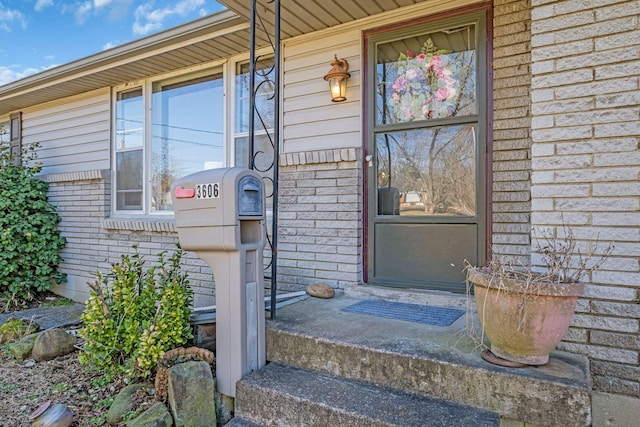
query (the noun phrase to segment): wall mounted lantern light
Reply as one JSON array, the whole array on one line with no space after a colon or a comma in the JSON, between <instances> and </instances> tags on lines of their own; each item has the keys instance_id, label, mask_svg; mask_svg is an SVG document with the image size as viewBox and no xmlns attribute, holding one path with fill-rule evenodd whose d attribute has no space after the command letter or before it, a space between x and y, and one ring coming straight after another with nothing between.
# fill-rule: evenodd
<instances>
[{"instance_id":1,"label":"wall mounted lantern light","mask_svg":"<svg viewBox=\"0 0 640 427\"><path fill-rule=\"evenodd\" d=\"M347 71L349 67L348 62L344 59L339 60L335 54L332 64L331 62L332 67L330 71L324 76L324 80L328 81L333 102L341 102L346 100L346 83L350 75Z\"/></svg>"}]
</instances>

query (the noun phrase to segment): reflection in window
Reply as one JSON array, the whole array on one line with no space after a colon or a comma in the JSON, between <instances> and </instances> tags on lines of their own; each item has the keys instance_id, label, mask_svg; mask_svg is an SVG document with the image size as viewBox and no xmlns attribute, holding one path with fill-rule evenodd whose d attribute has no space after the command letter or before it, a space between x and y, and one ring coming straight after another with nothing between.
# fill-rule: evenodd
<instances>
[{"instance_id":1,"label":"reflection in window","mask_svg":"<svg viewBox=\"0 0 640 427\"><path fill-rule=\"evenodd\" d=\"M465 25L441 29L429 32L418 26L413 34L402 33L399 37L376 44L375 117L374 127L377 171L377 215L426 216L475 216L477 184L476 166L478 113L477 100L477 26L473 22Z\"/></svg>"},{"instance_id":2,"label":"reflection in window","mask_svg":"<svg viewBox=\"0 0 640 427\"><path fill-rule=\"evenodd\" d=\"M176 178L203 170L224 166L223 116L224 98L222 74L221 69L217 68L144 83L134 88L129 88L115 93L114 142L115 210L142 213L172 211L170 188Z\"/></svg>"},{"instance_id":3,"label":"reflection in window","mask_svg":"<svg viewBox=\"0 0 640 427\"><path fill-rule=\"evenodd\" d=\"M207 169L224 167L222 115L223 111L223 86L222 73L185 80L157 82L153 84L152 107L151 196L151 211L172 210L170 188L176 178Z\"/></svg>"},{"instance_id":4,"label":"reflection in window","mask_svg":"<svg viewBox=\"0 0 640 427\"><path fill-rule=\"evenodd\" d=\"M143 107L142 88L140 87L134 89L117 93L115 110L116 146L116 150L124 150L143 146L144 140L143 126L144 126L143 114L144 110Z\"/></svg>"},{"instance_id":5,"label":"reflection in window","mask_svg":"<svg viewBox=\"0 0 640 427\"><path fill-rule=\"evenodd\" d=\"M142 209L143 167L142 150L129 150L131 151L116 152L116 181L117 185L116 198L116 206L118 210L138 210Z\"/></svg>"},{"instance_id":6,"label":"reflection in window","mask_svg":"<svg viewBox=\"0 0 640 427\"><path fill-rule=\"evenodd\" d=\"M376 100L377 124L388 124L453 117L464 115L476 114L476 79L475 32L473 24L460 28L413 36L403 39L377 45Z\"/></svg>"},{"instance_id":7,"label":"reflection in window","mask_svg":"<svg viewBox=\"0 0 640 427\"><path fill-rule=\"evenodd\" d=\"M476 211L476 137L474 125L432 127L425 129L383 133L376 135L379 214L412 216L421 215L437 215L474 216ZM393 207L392 199L397 198L397 208Z\"/></svg>"},{"instance_id":8,"label":"reflection in window","mask_svg":"<svg viewBox=\"0 0 640 427\"><path fill-rule=\"evenodd\" d=\"M143 130L144 122L143 117L144 111L143 106L142 87L117 93L115 108L115 143L116 177L115 181L116 189L116 210L123 210L138 211L143 209L143 153L144 135Z\"/></svg>"},{"instance_id":9,"label":"reflection in window","mask_svg":"<svg viewBox=\"0 0 640 427\"><path fill-rule=\"evenodd\" d=\"M256 68L256 79L255 83L256 95L256 110L259 116L256 120L255 125L255 130L272 129L274 122L274 102L273 98L275 89L273 78L274 61L273 57L261 57L257 63ZM247 61L243 63L238 63L236 67L236 98L235 133L245 133L249 131L250 85L250 65Z\"/></svg>"},{"instance_id":10,"label":"reflection in window","mask_svg":"<svg viewBox=\"0 0 640 427\"><path fill-rule=\"evenodd\" d=\"M10 141L9 128L9 121L5 121L7 122L0 122L0 145L4 145L2 144L7 143Z\"/></svg>"}]
</instances>

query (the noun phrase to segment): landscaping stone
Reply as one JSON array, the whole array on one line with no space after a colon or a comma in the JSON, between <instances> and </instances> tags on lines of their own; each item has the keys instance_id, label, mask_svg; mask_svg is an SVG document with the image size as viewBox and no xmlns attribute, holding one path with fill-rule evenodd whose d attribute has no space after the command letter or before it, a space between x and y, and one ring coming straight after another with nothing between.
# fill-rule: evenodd
<instances>
[{"instance_id":1,"label":"landscaping stone","mask_svg":"<svg viewBox=\"0 0 640 427\"><path fill-rule=\"evenodd\" d=\"M107 424L116 425L121 422L124 414L132 410L133 406L133 397L138 390L152 387L148 384L130 384L122 389L115 397L113 402L110 407L106 417Z\"/></svg>"},{"instance_id":2,"label":"landscaping stone","mask_svg":"<svg viewBox=\"0 0 640 427\"><path fill-rule=\"evenodd\" d=\"M213 375L209 364L204 361L190 361L175 365L169 369L168 388L168 397L169 405L176 427L189 426L216 426L215 385Z\"/></svg>"},{"instance_id":3,"label":"landscaping stone","mask_svg":"<svg viewBox=\"0 0 640 427\"><path fill-rule=\"evenodd\" d=\"M218 425L226 425L233 417L235 401L233 397L227 396L220 393L216 390L215 394L216 416Z\"/></svg>"},{"instance_id":4,"label":"landscaping stone","mask_svg":"<svg viewBox=\"0 0 640 427\"><path fill-rule=\"evenodd\" d=\"M34 334L30 334L14 343L9 346L9 351L15 358L19 360L23 360L27 358L31 355L36 339L40 333L36 333Z\"/></svg>"},{"instance_id":5,"label":"landscaping stone","mask_svg":"<svg viewBox=\"0 0 640 427\"><path fill-rule=\"evenodd\" d=\"M316 284L312 284L307 287L307 293L311 296L319 298L328 299L335 297L335 292L333 288L326 284L318 283Z\"/></svg>"},{"instance_id":6,"label":"landscaping stone","mask_svg":"<svg viewBox=\"0 0 640 427\"><path fill-rule=\"evenodd\" d=\"M174 424L170 413L166 406L161 402L157 402L152 406L139 416L126 423L126 427L172 427ZM208 425L207 423L202 425Z\"/></svg>"},{"instance_id":7,"label":"landscaping stone","mask_svg":"<svg viewBox=\"0 0 640 427\"><path fill-rule=\"evenodd\" d=\"M77 341L76 337L72 336L62 329L54 328L45 331L38 335L34 343L34 346L32 350L32 358L36 361L52 360L59 356L65 355L70 353L73 351Z\"/></svg>"}]
</instances>

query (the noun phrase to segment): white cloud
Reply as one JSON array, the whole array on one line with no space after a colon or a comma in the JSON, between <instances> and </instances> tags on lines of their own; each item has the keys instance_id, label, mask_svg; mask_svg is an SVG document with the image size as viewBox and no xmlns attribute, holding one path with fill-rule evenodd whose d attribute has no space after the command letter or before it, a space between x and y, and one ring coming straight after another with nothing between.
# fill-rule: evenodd
<instances>
[{"instance_id":1,"label":"white cloud","mask_svg":"<svg viewBox=\"0 0 640 427\"><path fill-rule=\"evenodd\" d=\"M121 42L115 41L109 41L103 45L102 49L105 50L115 47L121 44Z\"/></svg>"},{"instance_id":2,"label":"white cloud","mask_svg":"<svg viewBox=\"0 0 640 427\"><path fill-rule=\"evenodd\" d=\"M108 11L108 19L113 22L120 22L129 18L130 16L130 10L133 0L108 0L107 4L105 0L103 0L104 4L109 6ZM95 7L98 8L98 6Z\"/></svg>"},{"instance_id":3,"label":"white cloud","mask_svg":"<svg viewBox=\"0 0 640 427\"><path fill-rule=\"evenodd\" d=\"M134 34L142 36L162 28L166 20L176 15L183 17L196 10L205 3L205 0L183 0L171 7L153 9L153 2L146 3L137 7L135 14L135 21L132 28Z\"/></svg>"},{"instance_id":4,"label":"white cloud","mask_svg":"<svg viewBox=\"0 0 640 427\"><path fill-rule=\"evenodd\" d=\"M14 24L26 29L26 19L19 10L6 8L1 2L0 4L0 30L9 32Z\"/></svg>"},{"instance_id":5,"label":"white cloud","mask_svg":"<svg viewBox=\"0 0 640 427\"><path fill-rule=\"evenodd\" d=\"M33 68L29 68L19 72L15 71L8 67L4 66L0 66L0 86L9 83L13 81L18 80L41 71L37 69Z\"/></svg>"},{"instance_id":6,"label":"white cloud","mask_svg":"<svg viewBox=\"0 0 640 427\"><path fill-rule=\"evenodd\" d=\"M73 13L77 24L83 25L92 17L105 14L110 21L117 22L127 18L131 4L135 0L86 0L79 2L75 2L71 4L61 3L61 13ZM49 1L47 0L38 0L41 1Z\"/></svg>"},{"instance_id":7,"label":"white cloud","mask_svg":"<svg viewBox=\"0 0 640 427\"><path fill-rule=\"evenodd\" d=\"M58 66L62 64L55 63L37 68L32 67L26 68L22 70L16 71L21 65L17 65L5 66L0 65L0 86L7 84L14 81L22 79L34 74L45 71Z\"/></svg>"},{"instance_id":8,"label":"white cloud","mask_svg":"<svg viewBox=\"0 0 640 427\"><path fill-rule=\"evenodd\" d=\"M34 10L38 12L39 12L43 10L48 7L52 6L53 4L53 0L37 0L36 5L35 3Z\"/></svg>"},{"instance_id":9,"label":"white cloud","mask_svg":"<svg viewBox=\"0 0 640 427\"><path fill-rule=\"evenodd\" d=\"M87 17L91 12L93 8L93 4L89 1L85 1L84 3L80 4L74 14L77 23L81 25L84 24L87 19Z\"/></svg>"},{"instance_id":10,"label":"white cloud","mask_svg":"<svg viewBox=\"0 0 640 427\"><path fill-rule=\"evenodd\" d=\"M93 2L94 6L96 9L107 6L108 5L113 1L109 0L94 0Z\"/></svg>"}]
</instances>

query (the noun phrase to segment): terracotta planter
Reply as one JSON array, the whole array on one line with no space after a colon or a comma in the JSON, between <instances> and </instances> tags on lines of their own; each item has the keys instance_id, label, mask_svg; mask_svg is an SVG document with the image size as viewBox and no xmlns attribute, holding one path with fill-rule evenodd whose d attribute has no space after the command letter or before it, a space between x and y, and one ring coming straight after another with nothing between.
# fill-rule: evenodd
<instances>
[{"instance_id":1,"label":"terracotta planter","mask_svg":"<svg viewBox=\"0 0 640 427\"><path fill-rule=\"evenodd\" d=\"M510 279L500 279L478 269L473 269L468 271L468 280L473 283L477 310L484 331L491 344L491 352L500 358L526 365L542 365L548 362L550 353L562 339L567 332L575 311L577 299L584 291L584 285L579 283L570 284L542 283L527 287L524 282Z\"/></svg>"}]
</instances>

